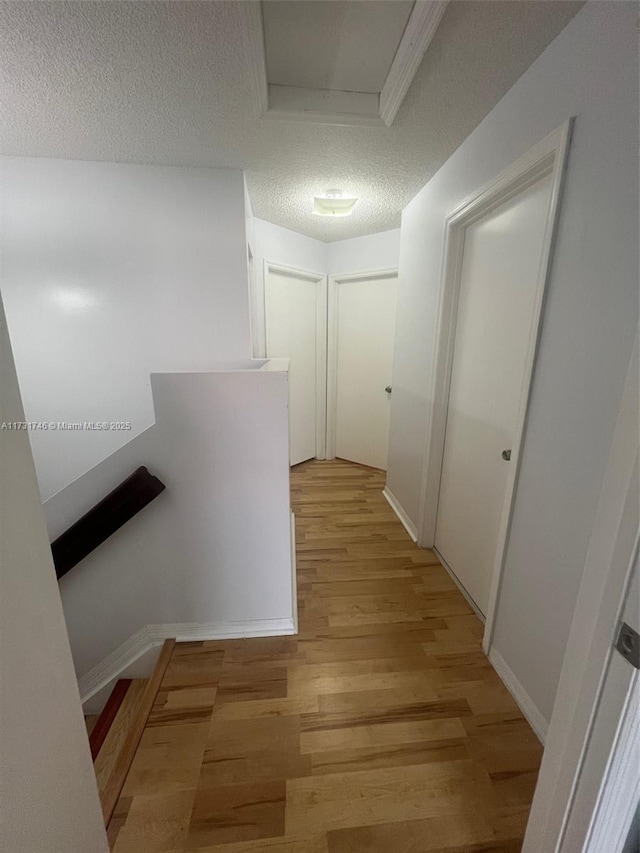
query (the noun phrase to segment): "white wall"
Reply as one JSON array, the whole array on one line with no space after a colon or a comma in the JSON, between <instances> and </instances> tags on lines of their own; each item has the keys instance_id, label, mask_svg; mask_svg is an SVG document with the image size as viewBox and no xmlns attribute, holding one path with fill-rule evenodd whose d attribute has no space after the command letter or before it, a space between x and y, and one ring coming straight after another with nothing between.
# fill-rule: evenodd
<instances>
[{"instance_id":1,"label":"white wall","mask_svg":"<svg viewBox=\"0 0 640 853\"><path fill-rule=\"evenodd\" d=\"M0 514L0 563L2 567L0 605L2 626L0 704L0 849L14 853L67 851L71 853L107 853L108 847L78 693L27 432L2 430L0 434L0 480L2 487ZM3 310L0 303L0 422L23 421L24 415Z\"/></svg>"},{"instance_id":2,"label":"white wall","mask_svg":"<svg viewBox=\"0 0 640 853\"><path fill-rule=\"evenodd\" d=\"M399 261L400 241L401 229L396 229L362 237L329 243L327 247L327 271L329 275L373 270L397 268Z\"/></svg>"},{"instance_id":3,"label":"white wall","mask_svg":"<svg viewBox=\"0 0 640 853\"><path fill-rule=\"evenodd\" d=\"M264 259L301 270L317 273L322 273L326 271L327 257L327 244L323 242L257 218L255 222L256 248L260 259Z\"/></svg>"},{"instance_id":4,"label":"white wall","mask_svg":"<svg viewBox=\"0 0 640 853\"><path fill-rule=\"evenodd\" d=\"M34 432L30 434L42 499L49 498L154 423L148 374L157 370L208 370L216 363L250 357L250 344L243 175L240 171L180 168L6 157L3 162L3 296L27 418L31 421L131 421L129 432Z\"/></svg>"},{"instance_id":5,"label":"white wall","mask_svg":"<svg viewBox=\"0 0 640 853\"><path fill-rule=\"evenodd\" d=\"M62 578L60 588L76 670L80 679L146 625L167 625L166 636L176 636L173 626L187 623L205 636L232 636L238 633L293 633L289 481L287 370L248 369L231 372L154 374L151 378L157 423L44 505L53 539L142 463L165 483L167 490Z\"/></svg>"},{"instance_id":6,"label":"white wall","mask_svg":"<svg viewBox=\"0 0 640 853\"><path fill-rule=\"evenodd\" d=\"M576 121L533 389L530 416L493 643L547 721L551 715L559 673L638 318L638 104L637 3L592 3L586 5L410 204L403 213L388 486L409 517L418 523L421 477L445 215L573 114Z\"/></svg>"}]
</instances>

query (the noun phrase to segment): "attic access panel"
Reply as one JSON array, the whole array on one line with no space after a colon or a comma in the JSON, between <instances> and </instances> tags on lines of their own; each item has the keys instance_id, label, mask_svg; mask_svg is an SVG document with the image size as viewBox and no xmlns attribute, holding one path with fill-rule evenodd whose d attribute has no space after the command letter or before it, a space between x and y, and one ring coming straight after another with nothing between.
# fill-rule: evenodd
<instances>
[{"instance_id":1,"label":"attic access panel","mask_svg":"<svg viewBox=\"0 0 640 853\"><path fill-rule=\"evenodd\" d=\"M330 124L391 125L441 19L447 4L446 0L318 0L264 0L244 4L247 18L245 25L249 64L252 69L260 114L270 119L311 121Z\"/></svg>"}]
</instances>

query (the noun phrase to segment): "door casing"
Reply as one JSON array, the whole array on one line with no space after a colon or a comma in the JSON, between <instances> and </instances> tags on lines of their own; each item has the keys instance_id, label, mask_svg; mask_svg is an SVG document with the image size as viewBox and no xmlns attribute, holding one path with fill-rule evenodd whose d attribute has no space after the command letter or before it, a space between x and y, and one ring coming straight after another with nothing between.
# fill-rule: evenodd
<instances>
[{"instance_id":1,"label":"door casing","mask_svg":"<svg viewBox=\"0 0 640 853\"><path fill-rule=\"evenodd\" d=\"M327 358L327 276L322 274L283 265L264 259L264 285L265 303L268 277L271 272L304 280L315 284L316 294L316 458L322 460L326 458L326 406ZM267 319L265 309L265 341Z\"/></svg>"}]
</instances>

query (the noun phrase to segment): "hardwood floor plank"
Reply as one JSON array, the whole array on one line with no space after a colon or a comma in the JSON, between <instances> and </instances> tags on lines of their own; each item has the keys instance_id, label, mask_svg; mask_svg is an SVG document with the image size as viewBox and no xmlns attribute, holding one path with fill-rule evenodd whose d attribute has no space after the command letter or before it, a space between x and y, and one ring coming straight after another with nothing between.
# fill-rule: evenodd
<instances>
[{"instance_id":1,"label":"hardwood floor plank","mask_svg":"<svg viewBox=\"0 0 640 853\"><path fill-rule=\"evenodd\" d=\"M437 817L349 829L334 830L329 833L329 853L354 853L366 850L370 853L427 853L447 845L449 849L480 842L493 843L494 835L492 826L485 816L470 812L463 815Z\"/></svg>"},{"instance_id":2,"label":"hardwood floor plank","mask_svg":"<svg viewBox=\"0 0 640 853\"><path fill-rule=\"evenodd\" d=\"M413 721L409 722L388 722L370 726L360 727L349 726L344 728L303 731L300 735L300 748L303 753L311 753L367 747L386 746L401 744L415 744L422 742L449 740L466 740L464 727L460 718L452 718Z\"/></svg>"},{"instance_id":3,"label":"hardwood floor plank","mask_svg":"<svg viewBox=\"0 0 640 853\"><path fill-rule=\"evenodd\" d=\"M257 841L251 841L200 847L195 848L191 847L185 849L184 853L328 853L327 838L325 832L316 835L291 838L261 839Z\"/></svg>"},{"instance_id":4,"label":"hardwood floor plank","mask_svg":"<svg viewBox=\"0 0 640 853\"><path fill-rule=\"evenodd\" d=\"M150 795L142 795L133 798L124 824L120 830L114 848L114 853L125 851L129 853L165 853L181 849L185 841L188 828L193 796L190 790Z\"/></svg>"},{"instance_id":5,"label":"hardwood floor plank","mask_svg":"<svg viewBox=\"0 0 640 853\"><path fill-rule=\"evenodd\" d=\"M464 760L470 758L467 744L464 739L451 739L442 741L431 741L390 745L384 748L380 746L364 748L317 752L310 755L312 775L348 773L358 770L365 770L448 761Z\"/></svg>"},{"instance_id":6,"label":"hardwood floor plank","mask_svg":"<svg viewBox=\"0 0 640 853\"><path fill-rule=\"evenodd\" d=\"M299 832L305 826L312 830L373 825L383 823L458 814L468 811L482 810L495 799L488 776L470 760L432 763L328 775L289 780L287 786L286 830L291 833Z\"/></svg>"},{"instance_id":7,"label":"hardwood floor plank","mask_svg":"<svg viewBox=\"0 0 640 853\"><path fill-rule=\"evenodd\" d=\"M123 788L123 795L133 797L158 794L163 792L195 788L199 778L206 743L209 732L212 709L209 709L209 720L203 722L147 726L144 732Z\"/></svg>"},{"instance_id":8,"label":"hardwood floor plank","mask_svg":"<svg viewBox=\"0 0 640 853\"><path fill-rule=\"evenodd\" d=\"M277 699L253 700L249 702L228 703L216 705L213 710L213 720L216 725L220 721L251 719L264 717L298 715L304 713L315 713L319 711L318 695L309 695L300 697L289 697Z\"/></svg>"},{"instance_id":9,"label":"hardwood floor plank","mask_svg":"<svg viewBox=\"0 0 640 853\"><path fill-rule=\"evenodd\" d=\"M195 796L186 844L195 847L230 842L279 837L284 836L286 796L286 783L282 781L211 787L199 787Z\"/></svg>"}]
</instances>

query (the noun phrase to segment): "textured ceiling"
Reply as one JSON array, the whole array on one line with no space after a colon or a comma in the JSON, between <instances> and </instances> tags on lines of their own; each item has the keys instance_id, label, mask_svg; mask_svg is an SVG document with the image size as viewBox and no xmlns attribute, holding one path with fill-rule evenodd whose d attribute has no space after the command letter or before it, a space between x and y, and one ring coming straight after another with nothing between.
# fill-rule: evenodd
<instances>
[{"instance_id":1,"label":"textured ceiling","mask_svg":"<svg viewBox=\"0 0 640 853\"><path fill-rule=\"evenodd\" d=\"M401 209L459 145L583 4L561 0L452 0L392 127L339 127L297 122L278 122L257 118L244 52L241 2L97 2L4 2L0 4L2 51L2 146L4 154L180 165L244 168L256 216L329 242L398 227ZM311 215L312 198L333 186L361 198L352 217L338 220Z\"/></svg>"}]
</instances>

